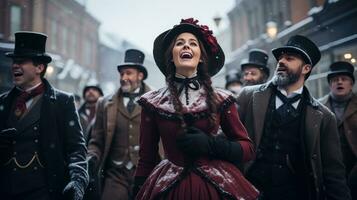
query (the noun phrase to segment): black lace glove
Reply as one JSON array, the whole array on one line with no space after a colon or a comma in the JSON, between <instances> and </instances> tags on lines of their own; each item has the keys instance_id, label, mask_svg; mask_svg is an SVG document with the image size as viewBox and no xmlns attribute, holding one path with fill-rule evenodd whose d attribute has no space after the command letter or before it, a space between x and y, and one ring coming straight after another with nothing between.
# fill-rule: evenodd
<instances>
[{"instance_id":1,"label":"black lace glove","mask_svg":"<svg viewBox=\"0 0 357 200\"><path fill-rule=\"evenodd\" d=\"M69 200L82 200L84 193L84 189L81 184L75 181L70 181L64 189L63 191L64 199Z\"/></svg>"},{"instance_id":2,"label":"black lace glove","mask_svg":"<svg viewBox=\"0 0 357 200\"><path fill-rule=\"evenodd\" d=\"M136 176L134 179L133 195L133 199L135 199L136 196L140 190L145 181L147 177Z\"/></svg>"},{"instance_id":3,"label":"black lace glove","mask_svg":"<svg viewBox=\"0 0 357 200\"><path fill-rule=\"evenodd\" d=\"M218 159L226 160L233 163L233 164L237 164L241 161L242 157L242 149L240 144L236 142L230 141L224 136L215 136L217 137L210 136L199 129L192 127L188 127L186 133L179 135L176 139L176 143L179 149L188 155L195 157L206 155Z\"/></svg>"}]
</instances>

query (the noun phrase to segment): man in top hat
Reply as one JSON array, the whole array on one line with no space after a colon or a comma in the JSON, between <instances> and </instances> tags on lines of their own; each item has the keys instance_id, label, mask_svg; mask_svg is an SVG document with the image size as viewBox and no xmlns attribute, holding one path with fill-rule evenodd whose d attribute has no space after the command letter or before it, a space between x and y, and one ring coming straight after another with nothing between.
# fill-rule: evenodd
<instances>
[{"instance_id":1,"label":"man in top hat","mask_svg":"<svg viewBox=\"0 0 357 200\"><path fill-rule=\"evenodd\" d=\"M264 50L258 49L253 49L249 51L249 59L247 60L242 61L241 65L241 69L243 76L243 82L245 86L252 85L256 85L265 83L268 79L269 77L270 71L267 65L268 58L268 54Z\"/></svg>"},{"instance_id":2,"label":"man in top hat","mask_svg":"<svg viewBox=\"0 0 357 200\"><path fill-rule=\"evenodd\" d=\"M51 62L51 57L45 53L46 35L34 32L16 32L15 37L15 47L14 52L10 52L5 55L13 59L12 72L14 88L0 96L0 163L0 199L5 200L15 200L19 199L34 200L61 200L66 199L81 200L85 189L88 183L88 178L86 156L86 147L74 102L73 95L60 91L52 87L44 77L48 63Z\"/></svg>"},{"instance_id":3,"label":"man in top hat","mask_svg":"<svg viewBox=\"0 0 357 200\"><path fill-rule=\"evenodd\" d=\"M345 181L345 170L342 160L339 138L337 130L335 117L327 108L311 97L308 90L304 85L313 68L320 59L321 55L317 46L310 40L304 36L296 35L290 38L285 46L271 50L277 61L277 67L272 81L265 84L243 88L238 98L238 111L242 121L255 144L256 150L256 157L246 168L246 176L257 188L261 193L263 200L270 199L279 200L318 199L351 199L349 190Z\"/></svg>"},{"instance_id":4,"label":"man in top hat","mask_svg":"<svg viewBox=\"0 0 357 200\"><path fill-rule=\"evenodd\" d=\"M226 80L225 89L226 89L232 92L233 94L238 95L241 89L243 84L242 85L241 77L240 73L236 70L232 70L230 71L229 71L225 78Z\"/></svg>"},{"instance_id":5,"label":"man in top hat","mask_svg":"<svg viewBox=\"0 0 357 200\"><path fill-rule=\"evenodd\" d=\"M84 87L82 95L84 102L78 110L79 116L83 131L86 142L89 138L89 133L91 129L91 125L96 113L96 104L99 98L103 96L103 92L101 88L97 85L88 85Z\"/></svg>"},{"instance_id":6,"label":"man in top hat","mask_svg":"<svg viewBox=\"0 0 357 200\"><path fill-rule=\"evenodd\" d=\"M104 177L102 188L101 200L118 199L124 200L131 198L133 180L133 176L138 159L140 126L141 117L141 108L135 101L143 94L151 89L143 82L147 77L147 70L143 65L144 59L144 55L141 51L134 49L130 49L125 52L125 59L123 64L117 66L120 79L120 88L116 93L105 97L98 100L96 117L91 137L88 148L89 160L89 173L95 176L97 169L101 169Z\"/></svg>"},{"instance_id":7,"label":"man in top hat","mask_svg":"<svg viewBox=\"0 0 357 200\"><path fill-rule=\"evenodd\" d=\"M355 82L354 71L354 66L348 62L341 61L330 64L330 70L328 73L327 79L330 89L330 93L322 98L319 101L329 108L335 115L337 119L337 126L339 133L344 163L346 167L346 175L353 199L357 199L357 126L357 96L353 93L352 89Z\"/></svg>"}]
</instances>

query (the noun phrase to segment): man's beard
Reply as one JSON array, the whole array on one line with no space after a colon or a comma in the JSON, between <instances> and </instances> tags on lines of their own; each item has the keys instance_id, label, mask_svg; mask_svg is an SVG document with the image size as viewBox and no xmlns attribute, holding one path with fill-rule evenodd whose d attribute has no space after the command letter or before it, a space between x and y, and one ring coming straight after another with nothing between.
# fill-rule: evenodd
<instances>
[{"instance_id":1,"label":"man's beard","mask_svg":"<svg viewBox=\"0 0 357 200\"><path fill-rule=\"evenodd\" d=\"M255 85L262 84L266 82L264 77L262 77L258 80L244 81L244 86L250 86Z\"/></svg>"},{"instance_id":2,"label":"man's beard","mask_svg":"<svg viewBox=\"0 0 357 200\"><path fill-rule=\"evenodd\" d=\"M272 79L273 84L274 84L280 87L284 87L295 83L299 80L302 70L302 65L297 72L294 72L284 65L280 67L282 67L286 68L286 71L282 73L277 73L277 71Z\"/></svg>"},{"instance_id":3,"label":"man's beard","mask_svg":"<svg viewBox=\"0 0 357 200\"><path fill-rule=\"evenodd\" d=\"M122 91L122 92L131 93L135 91L135 90L141 86L140 82L134 82L129 81L125 82L121 82L121 87L120 87Z\"/></svg>"}]
</instances>

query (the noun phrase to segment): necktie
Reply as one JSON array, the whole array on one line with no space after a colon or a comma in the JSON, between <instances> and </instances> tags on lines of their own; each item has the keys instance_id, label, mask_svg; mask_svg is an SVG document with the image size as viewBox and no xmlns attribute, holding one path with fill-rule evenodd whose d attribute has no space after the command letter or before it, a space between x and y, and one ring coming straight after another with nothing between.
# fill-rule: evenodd
<instances>
[{"instance_id":1,"label":"necktie","mask_svg":"<svg viewBox=\"0 0 357 200\"><path fill-rule=\"evenodd\" d=\"M129 101L126 107L129 113L132 113L134 109L136 104L135 102L135 98L141 95L141 93L131 93L123 92L123 97L125 97L129 98Z\"/></svg>"},{"instance_id":2,"label":"necktie","mask_svg":"<svg viewBox=\"0 0 357 200\"><path fill-rule=\"evenodd\" d=\"M132 113L133 109L134 111L135 106L135 102L134 101L135 97L129 97L129 101L127 105L127 109L129 113Z\"/></svg>"},{"instance_id":3,"label":"necktie","mask_svg":"<svg viewBox=\"0 0 357 200\"><path fill-rule=\"evenodd\" d=\"M15 104L15 108L14 113L17 118L19 118L23 115L27 108L26 107L26 102L30 99L44 92L44 84L40 84L39 86L32 90L28 92L24 91L20 91L20 94L17 96Z\"/></svg>"}]
</instances>

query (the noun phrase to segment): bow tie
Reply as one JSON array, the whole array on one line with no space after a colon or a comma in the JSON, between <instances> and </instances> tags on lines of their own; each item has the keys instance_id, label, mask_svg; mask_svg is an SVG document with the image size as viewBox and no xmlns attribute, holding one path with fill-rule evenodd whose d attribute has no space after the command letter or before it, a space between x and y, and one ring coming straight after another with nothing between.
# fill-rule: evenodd
<instances>
[{"instance_id":1,"label":"bow tie","mask_svg":"<svg viewBox=\"0 0 357 200\"><path fill-rule=\"evenodd\" d=\"M184 89L185 91L186 101L186 105L188 105L189 104L188 89L189 88L193 90L199 90L200 86L200 82L199 81L198 76L196 76L192 78L182 78L174 77L174 81L181 84L178 90L178 94L181 94Z\"/></svg>"}]
</instances>

